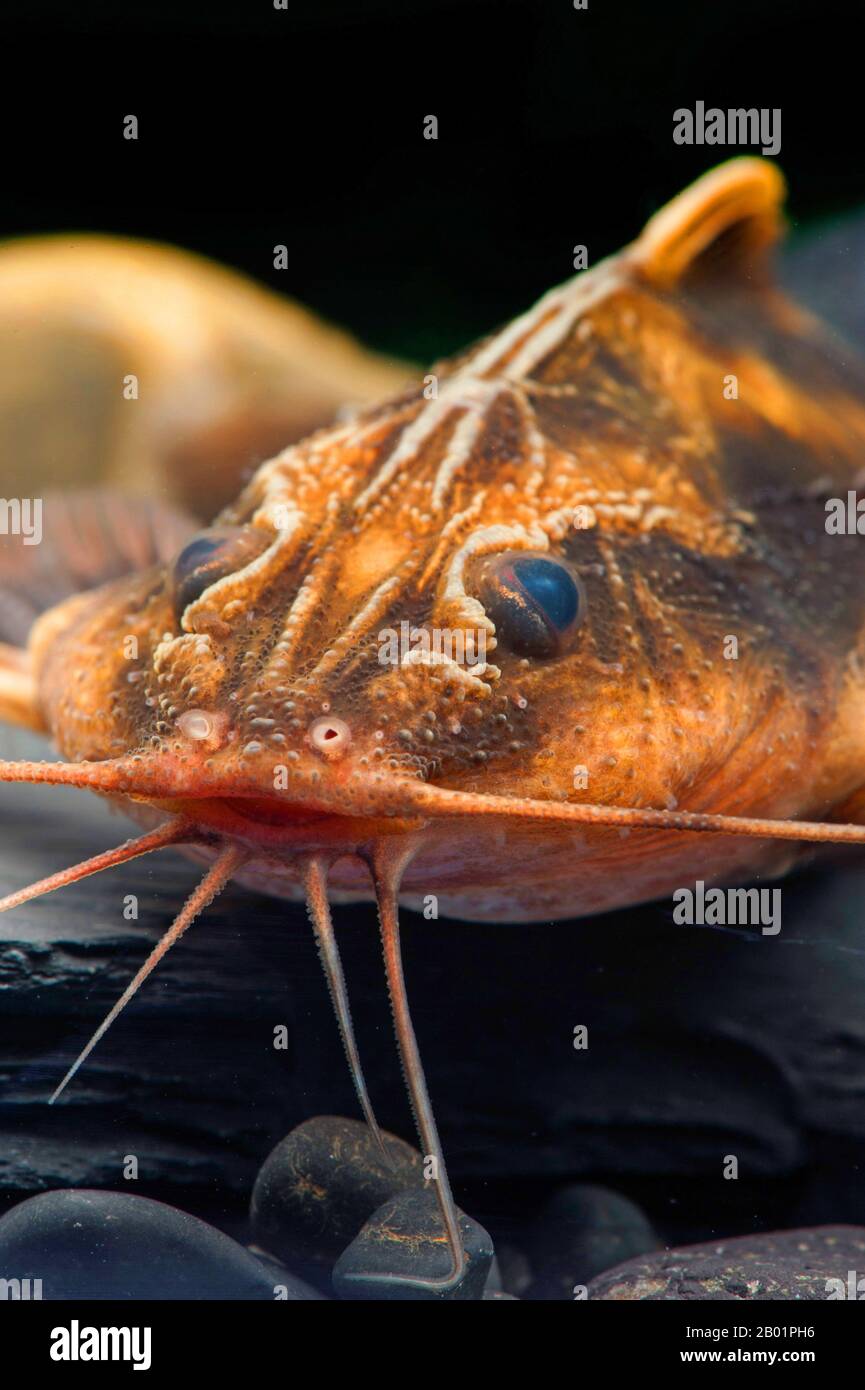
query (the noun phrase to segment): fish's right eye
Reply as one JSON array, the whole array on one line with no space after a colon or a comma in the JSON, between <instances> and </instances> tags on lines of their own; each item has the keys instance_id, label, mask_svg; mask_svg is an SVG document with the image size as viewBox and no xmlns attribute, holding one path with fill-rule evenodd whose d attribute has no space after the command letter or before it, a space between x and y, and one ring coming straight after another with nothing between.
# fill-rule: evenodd
<instances>
[{"instance_id":1,"label":"fish's right eye","mask_svg":"<svg viewBox=\"0 0 865 1390\"><path fill-rule=\"evenodd\" d=\"M170 572L170 579L175 617L179 625L187 607L199 598L210 585L244 567L267 547L270 542L268 534L258 527L245 526L241 527L213 527L199 533L190 539L174 560Z\"/></svg>"},{"instance_id":2,"label":"fish's right eye","mask_svg":"<svg viewBox=\"0 0 865 1390\"><path fill-rule=\"evenodd\" d=\"M575 646L586 612L586 597L582 582L575 570L567 561L547 552L514 551L495 555L483 565L480 573L479 593L486 612L495 626L496 638L506 648L520 656L548 659L564 655Z\"/></svg>"}]
</instances>

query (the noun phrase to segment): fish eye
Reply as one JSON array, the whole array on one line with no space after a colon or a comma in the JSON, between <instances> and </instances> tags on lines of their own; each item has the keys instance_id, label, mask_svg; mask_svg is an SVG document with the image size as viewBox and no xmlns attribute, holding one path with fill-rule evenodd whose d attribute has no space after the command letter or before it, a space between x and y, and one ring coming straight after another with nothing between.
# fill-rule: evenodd
<instances>
[{"instance_id":1,"label":"fish eye","mask_svg":"<svg viewBox=\"0 0 865 1390\"><path fill-rule=\"evenodd\" d=\"M571 565L563 560L542 552L514 551L493 557L482 566L479 579L480 597L487 614L495 625L497 640L517 655L540 658L549 658L563 655L571 648L585 615L586 601L583 584Z\"/></svg>"},{"instance_id":2,"label":"fish eye","mask_svg":"<svg viewBox=\"0 0 865 1390\"><path fill-rule=\"evenodd\" d=\"M190 539L176 557L170 569L170 580L175 616L179 624L186 608L197 599L210 585L243 567L264 550L269 542L269 537L261 528L245 526L241 527L214 527L200 532Z\"/></svg>"}]
</instances>

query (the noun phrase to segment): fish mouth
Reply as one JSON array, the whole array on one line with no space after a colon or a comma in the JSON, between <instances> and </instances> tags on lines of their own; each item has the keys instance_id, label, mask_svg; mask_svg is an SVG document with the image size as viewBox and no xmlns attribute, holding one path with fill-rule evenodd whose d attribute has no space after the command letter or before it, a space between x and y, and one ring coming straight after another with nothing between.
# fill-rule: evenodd
<instances>
[{"instance_id":1,"label":"fish mouth","mask_svg":"<svg viewBox=\"0 0 865 1390\"><path fill-rule=\"evenodd\" d=\"M283 799L257 796L233 797L221 797L173 800L154 804L207 834L274 851L307 851L355 848L378 841L385 837L410 834L420 829L424 822L419 817L383 816L354 814L317 803L287 802Z\"/></svg>"}]
</instances>

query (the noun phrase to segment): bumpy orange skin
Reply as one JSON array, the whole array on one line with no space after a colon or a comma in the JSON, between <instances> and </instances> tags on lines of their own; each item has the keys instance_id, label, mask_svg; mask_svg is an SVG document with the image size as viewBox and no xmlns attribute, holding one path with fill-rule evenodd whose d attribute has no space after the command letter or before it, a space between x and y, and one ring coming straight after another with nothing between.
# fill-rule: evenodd
<instances>
[{"instance_id":1,"label":"bumpy orange skin","mask_svg":"<svg viewBox=\"0 0 865 1390\"><path fill-rule=\"evenodd\" d=\"M140 755L123 791L143 821L180 808L217 840L239 839L255 851L242 876L267 892L295 892L297 847L322 844L342 856L331 874L337 896L368 893L368 878L355 852L384 833L416 835L418 848L402 887L409 905L434 892L445 915L519 921L576 915L663 895L682 882L777 872L790 854L754 840L463 818L424 821L406 801L405 787L415 784L552 801L821 819L856 796L865 781L865 547L860 537L827 535L825 501L853 489L865 456L865 369L771 285L762 255L777 226L780 179L772 166L746 159L718 169L656 218L633 247L551 294L495 338L434 370L434 381L343 426L318 433L264 465L219 522L261 530L261 554L174 615L170 570L154 570L75 599L43 616L30 642L45 722L68 760ZM588 613L573 651L551 660L526 660L506 650L478 599L478 569L487 556L523 548L565 557L582 577ZM381 632L401 626L485 633L487 663L380 664ZM333 758L309 733L323 715L342 721L349 734ZM190 710L210 715L212 733L202 741L183 732Z\"/></svg>"}]
</instances>

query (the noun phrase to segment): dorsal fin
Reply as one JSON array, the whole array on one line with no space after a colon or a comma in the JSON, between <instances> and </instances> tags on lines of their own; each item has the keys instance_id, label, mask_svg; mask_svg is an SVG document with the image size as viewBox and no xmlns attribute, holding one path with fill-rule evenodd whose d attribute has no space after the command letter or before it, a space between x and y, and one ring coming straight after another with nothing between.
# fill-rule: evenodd
<instances>
[{"instance_id":1,"label":"dorsal fin","mask_svg":"<svg viewBox=\"0 0 865 1390\"><path fill-rule=\"evenodd\" d=\"M783 228L783 206L786 189L782 174L771 161L753 157L740 157L727 162L706 174L654 215L628 253L643 277L659 289L669 289L686 282L724 271L750 276L760 271L767 249L777 240Z\"/></svg>"}]
</instances>

